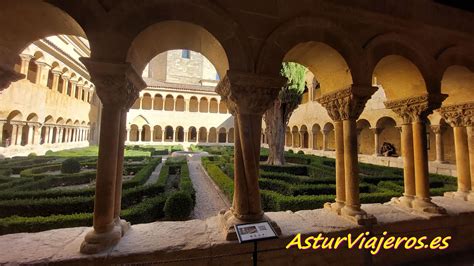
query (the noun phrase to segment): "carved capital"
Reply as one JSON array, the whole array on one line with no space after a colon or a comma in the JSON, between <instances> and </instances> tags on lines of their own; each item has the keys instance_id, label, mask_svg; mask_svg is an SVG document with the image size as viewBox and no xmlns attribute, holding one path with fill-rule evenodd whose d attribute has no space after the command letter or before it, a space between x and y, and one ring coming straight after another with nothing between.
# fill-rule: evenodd
<instances>
[{"instance_id":1,"label":"carved capital","mask_svg":"<svg viewBox=\"0 0 474 266\"><path fill-rule=\"evenodd\" d=\"M430 127L433 133L437 135L437 134L441 134L445 131L446 127L439 125L434 125L430 126Z\"/></svg>"},{"instance_id":2,"label":"carved capital","mask_svg":"<svg viewBox=\"0 0 474 266\"><path fill-rule=\"evenodd\" d=\"M128 110L139 96L139 92L146 87L146 84L141 77L129 63L112 63L96 61L88 58L82 58L80 59L88 69L91 76L91 80L95 85L97 94L104 105L114 106Z\"/></svg>"},{"instance_id":3,"label":"carved capital","mask_svg":"<svg viewBox=\"0 0 474 266\"><path fill-rule=\"evenodd\" d=\"M229 110L233 115L238 114L257 114L262 115L271 105L278 95L279 91L286 82L286 78L282 77L264 76L251 73L232 71L227 71L226 75L219 83L216 87L215 91L222 97L221 101L225 101Z\"/></svg>"},{"instance_id":4,"label":"carved capital","mask_svg":"<svg viewBox=\"0 0 474 266\"><path fill-rule=\"evenodd\" d=\"M357 119L363 111L366 103L377 89L376 87L368 86L356 85L352 85L351 87L326 94L317 99L317 100L327 111L332 120L336 121L343 120L353 119Z\"/></svg>"},{"instance_id":5,"label":"carved capital","mask_svg":"<svg viewBox=\"0 0 474 266\"><path fill-rule=\"evenodd\" d=\"M422 95L398 100L388 101L384 102L387 109L390 109L399 115L403 119L403 123L407 124L415 122L425 121L428 115L432 113L433 110L439 108L442 102L448 95L442 94L426 94Z\"/></svg>"},{"instance_id":6,"label":"carved capital","mask_svg":"<svg viewBox=\"0 0 474 266\"><path fill-rule=\"evenodd\" d=\"M470 103L457 104L444 106L439 109L439 112L444 119L453 127L474 126L474 102L468 102Z\"/></svg>"}]
</instances>

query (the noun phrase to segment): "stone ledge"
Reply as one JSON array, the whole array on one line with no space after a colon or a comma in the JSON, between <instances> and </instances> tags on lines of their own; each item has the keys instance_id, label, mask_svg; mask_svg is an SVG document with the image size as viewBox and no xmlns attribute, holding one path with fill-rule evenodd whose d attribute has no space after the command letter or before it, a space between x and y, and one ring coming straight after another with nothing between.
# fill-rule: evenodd
<instances>
[{"instance_id":1,"label":"stone ledge","mask_svg":"<svg viewBox=\"0 0 474 266\"><path fill-rule=\"evenodd\" d=\"M139 262L144 263L168 263L172 265L232 265L237 264L249 266L252 244L241 245L234 241L225 241L218 227L217 216L204 220L192 220L181 222L161 222L133 225L131 229L115 247L96 255L84 255L79 253L79 247L89 228L83 227L59 229L35 233L23 233L0 236L0 264L66 264L97 265ZM328 264L336 263L340 264L347 263L351 265L371 263L400 263L427 258L441 253L426 250L420 251L382 250L378 255L372 256L365 250L348 250L347 248L335 250L310 250L302 251L294 249L286 250L285 247L297 233L307 236L321 234L333 236L340 236L370 231L376 235L381 235L384 230L395 236L416 235L426 235L430 236L450 234L453 238L450 247L444 253L465 250L474 246L474 204L441 197L434 197L433 202L447 209L448 215L428 218L415 215L386 204L364 204L363 209L377 217L378 224L370 228L366 228L355 225L331 212L323 209L266 213L269 217L278 223L282 230L282 235L279 239L261 242L259 246L259 264L264 265L284 265L295 264L302 265L319 263Z\"/></svg>"}]
</instances>

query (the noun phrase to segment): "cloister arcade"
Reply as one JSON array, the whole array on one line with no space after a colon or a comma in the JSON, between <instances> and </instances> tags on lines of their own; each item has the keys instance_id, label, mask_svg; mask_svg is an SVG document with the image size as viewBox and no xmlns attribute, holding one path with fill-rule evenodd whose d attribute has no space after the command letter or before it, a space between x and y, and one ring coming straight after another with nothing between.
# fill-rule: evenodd
<instances>
[{"instance_id":1,"label":"cloister arcade","mask_svg":"<svg viewBox=\"0 0 474 266\"><path fill-rule=\"evenodd\" d=\"M186 98L182 95L177 95L175 100L173 95L169 94L165 96L165 101L163 101L163 97L160 93L156 93L153 97L148 93L144 93L143 96L137 99L131 108L137 110L149 110L181 112L188 112L211 113L229 114L227 108L225 101L218 100L213 97L209 99L205 97L201 97L199 100L196 96L190 96L190 98Z\"/></svg>"},{"instance_id":2,"label":"cloister arcade","mask_svg":"<svg viewBox=\"0 0 474 266\"><path fill-rule=\"evenodd\" d=\"M92 54L81 58L89 73L102 104L100 134L93 228L85 237L81 247L83 253L99 253L118 243L129 227L120 217L121 175L123 156L119 149L127 137L127 111L133 106L144 109L163 106L164 111L182 110L185 99L170 95L145 94L137 104L141 91L147 87L140 74L153 56L171 49L187 49L201 53L213 63L221 79L215 90L226 104L233 116L232 139L235 144L234 165L235 170L232 208L218 215L219 227L226 239L235 237L234 225L247 222L268 221L279 231L278 216L263 213L258 182L260 145L262 136L262 115L273 102L286 80L280 76L281 62L297 62L308 68L319 82L316 100L324 112L317 111L311 101L300 110L308 112L308 121L319 115L326 117L321 123L292 123L286 131L287 143L297 147L318 147L335 150L336 164L336 199L324 206L329 212L358 226L372 226L382 217L383 223L396 222L376 212L366 211L359 198L358 153L362 151L373 153L382 140L389 137L399 148L403 160L404 194L390 205L420 217L418 230L433 217L451 217L460 223L463 218L449 212L452 206L432 199L429 191L427 127L450 124L453 134L458 184L457 190L447 194L458 206L472 206L474 199L474 101L472 94L474 79L474 38L473 15L468 12L448 8L432 1L412 2L409 16L400 0L378 5L373 1L255 1L251 4L233 1L201 2L177 1L140 1L131 5L129 1L51 1L54 5L41 1L26 0L21 2L10 0L1 3L4 14L0 19L0 56L0 86L3 90L11 83L29 75L15 69L15 62L20 62L19 53L32 42L53 34L69 34L89 38ZM184 138L186 130L197 133L198 142L218 142L222 128L162 126L163 140ZM368 119L363 113L369 100L379 89L378 84L386 96L382 109L396 114L391 118ZM194 97L184 107L201 112L218 112L220 103L217 97ZM374 128L373 150L358 145L359 128L367 136L367 129ZM8 21L14 19L21 6L29 26L23 23L12 27ZM137 135L143 140L151 139L151 125L143 132ZM445 138L434 131L436 144ZM292 221L279 221L288 230ZM300 254L292 255L294 260L304 260ZM464 227L459 226L449 232L461 232ZM67 95L69 85L63 85ZM357 124L359 118L367 121ZM382 259L392 259L388 254ZM279 254L275 258L287 257Z\"/></svg>"}]
</instances>

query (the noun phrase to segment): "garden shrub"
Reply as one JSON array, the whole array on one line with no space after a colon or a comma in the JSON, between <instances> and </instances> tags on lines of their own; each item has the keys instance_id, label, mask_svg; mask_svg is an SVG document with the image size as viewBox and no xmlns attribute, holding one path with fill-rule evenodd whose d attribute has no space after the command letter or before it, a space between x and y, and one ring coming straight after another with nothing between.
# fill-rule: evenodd
<instances>
[{"instance_id":1,"label":"garden shrub","mask_svg":"<svg viewBox=\"0 0 474 266\"><path fill-rule=\"evenodd\" d=\"M182 191L178 191L170 195L166 201L163 211L164 209L165 218L172 220L183 220L188 218L193 208L193 201L191 197L188 193Z\"/></svg>"},{"instance_id":2,"label":"garden shrub","mask_svg":"<svg viewBox=\"0 0 474 266\"><path fill-rule=\"evenodd\" d=\"M76 173L80 172L81 168L81 165L79 161L74 158L69 158L62 162L61 167L61 173Z\"/></svg>"},{"instance_id":3,"label":"garden shrub","mask_svg":"<svg viewBox=\"0 0 474 266\"><path fill-rule=\"evenodd\" d=\"M27 157L36 157L37 155L37 154L33 152L34 153L29 153Z\"/></svg>"},{"instance_id":4,"label":"garden shrub","mask_svg":"<svg viewBox=\"0 0 474 266\"><path fill-rule=\"evenodd\" d=\"M299 154L304 155L305 154L304 151L300 150L296 153Z\"/></svg>"}]
</instances>

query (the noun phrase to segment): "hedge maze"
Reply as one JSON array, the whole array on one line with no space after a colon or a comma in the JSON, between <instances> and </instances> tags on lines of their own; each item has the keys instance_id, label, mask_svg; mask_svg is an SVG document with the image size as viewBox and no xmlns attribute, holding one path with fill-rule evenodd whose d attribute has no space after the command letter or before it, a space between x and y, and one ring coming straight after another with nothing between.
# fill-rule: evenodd
<instances>
[{"instance_id":1,"label":"hedge maze","mask_svg":"<svg viewBox=\"0 0 474 266\"><path fill-rule=\"evenodd\" d=\"M92 226L94 200L97 156L82 156L66 157L50 155L46 156L17 157L0 161L0 234L23 232L32 232L64 227L85 226ZM122 190L122 208L121 217L134 224L151 222L161 219L186 219L190 214L194 206L194 190L190 181L186 161L182 159L172 165L179 165L180 170L178 174L173 175L175 185L171 186L166 181L170 179L166 171L162 172L156 182L145 185L154 170L163 159L159 156L125 156L123 172L124 178ZM176 214L174 207L182 201L186 201L187 207ZM166 154L164 150L152 149L149 154L158 153ZM174 196L178 192L185 195L184 200L182 195L177 202ZM171 164L167 162L163 169L168 169ZM168 207L168 212L165 212L165 207L168 203L172 208ZM136 150L141 148L131 147Z\"/></svg>"},{"instance_id":2,"label":"hedge maze","mask_svg":"<svg viewBox=\"0 0 474 266\"><path fill-rule=\"evenodd\" d=\"M322 208L325 202L334 201L336 188L335 183L335 159L301 154L285 153L287 164L283 166L265 165L268 150L262 150L261 159L259 184L261 191L262 203L265 211L277 211L311 209ZM360 163L360 198L362 203L382 203L390 201L392 197L402 196L403 190L403 169L386 167ZM232 200L233 190L233 155L232 148L199 147L215 156L206 158L202 158L202 162L209 175L227 196ZM430 189L431 195L441 195L445 192L456 190L456 181L455 177L434 174L430 174Z\"/></svg>"}]
</instances>

